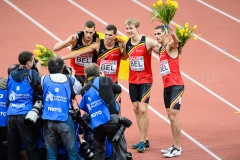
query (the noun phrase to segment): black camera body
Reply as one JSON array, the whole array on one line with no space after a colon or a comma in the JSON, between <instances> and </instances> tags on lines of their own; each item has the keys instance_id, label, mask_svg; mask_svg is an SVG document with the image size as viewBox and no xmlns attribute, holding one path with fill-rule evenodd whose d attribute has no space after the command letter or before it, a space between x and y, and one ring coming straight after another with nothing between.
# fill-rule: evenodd
<instances>
[{"instance_id":1,"label":"black camera body","mask_svg":"<svg viewBox=\"0 0 240 160\"><path fill-rule=\"evenodd\" d=\"M78 122L85 132L92 131L92 129L90 125L81 117L81 114L79 110L77 109L73 109L75 110L70 110L70 114L73 120Z\"/></svg>"},{"instance_id":2,"label":"black camera body","mask_svg":"<svg viewBox=\"0 0 240 160\"><path fill-rule=\"evenodd\" d=\"M119 122L120 126L116 133L115 134L114 139L113 137L112 142L118 144L120 139L122 136L126 128L128 128L132 125L132 121L125 117L124 117L120 119Z\"/></svg>"},{"instance_id":3,"label":"black camera body","mask_svg":"<svg viewBox=\"0 0 240 160\"><path fill-rule=\"evenodd\" d=\"M62 72L62 74L68 75L66 74L71 75L72 73L72 68L68 66L64 65Z\"/></svg>"}]
</instances>

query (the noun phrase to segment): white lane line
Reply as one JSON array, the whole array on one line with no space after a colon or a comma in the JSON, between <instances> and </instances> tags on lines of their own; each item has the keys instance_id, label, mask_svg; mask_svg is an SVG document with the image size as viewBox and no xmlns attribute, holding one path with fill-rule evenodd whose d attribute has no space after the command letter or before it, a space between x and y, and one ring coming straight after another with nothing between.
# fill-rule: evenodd
<instances>
[{"instance_id":1,"label":"white lane line","mask_svg":"<svg viewBox=\"0 0 240 160\"><path fill-rule=\"evenodd\" d=\"M235 60L240 63L240 59L239 59L227 52L218 47L206 40L202 38L195 34L194 33L194 37L195 37L207 44L212 47L224 54L229 57ZM147 10L152 12L152 9L151 9L143 4L137 0L131 0L134 2ZM170 22L174 25L178 24L172 21ZM179 26L181 26L180 24Z\"/></svg>"},{"instance_id":2,"label":"white lane line","mask_svg":"<svg viewBox=\"0 0 240 160\"><path fill-rule=\"evenodd\" d=\"M63 41L55 35L43 26L28 15L16 6L7 0L4 0L4 1L16 10L21 14L32 22L37 26L47 33L52 37L58 41ZM220 158L216 156L216 155L206 148L200 143L185 132L186 131L181 130L182 134L184 135L196 144L201 148L211 155L212 156L218 160L222 160ZM169 120L164 117L163 115L158 112L153 108L149 105L149 109L151 110L157 115L169 124L170 124ZM127 88L126 88L120 84L123 89L127 92L129 92Z\"/></svg>"},{"instance_id":3,"label":"white lane line","mask_svg":"<svg viewBox=\"0 0 240 160\"><path fill-rule=\"evenodd\" d=\"M240 109L235 106L220 96L209 89L200 83L189 76L183 72L181 70L181 74L188 79L202 88L217 98L231 107L237 111L240 112ZM71 3L76 6L76 7L80 9L91 16L95 19L102 23L102 24L107 25L109 24L103 20L83 7L77 3L72 0L67 0ZM155 58L159 59L159 58L156 54L152 54ZM125 35L122 32L119 31L117 32L121 35ZM146 5L145 7L147 8Z\"/></svg>"},{"instance_id":4,"label":"white lane line","mask_svg":"<svg viewBox=\"0 0 240 160\"><path fill-rule=\"evenodd\" d=\"M212 6L207 3L202 1L203 0L198 0L196 1L216 11L231 19L239 23L240 23L240 20L222 11ZM227 4L227 1L226 2Z\"/></svg>"}]
</instances>

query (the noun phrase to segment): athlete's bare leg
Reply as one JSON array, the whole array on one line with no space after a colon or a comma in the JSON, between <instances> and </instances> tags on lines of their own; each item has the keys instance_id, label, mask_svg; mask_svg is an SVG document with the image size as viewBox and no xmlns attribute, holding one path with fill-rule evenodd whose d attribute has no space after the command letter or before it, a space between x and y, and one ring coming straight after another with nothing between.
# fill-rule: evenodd
<instances>
[{"instance_id":1,"label":"athlete's bare leg","mask_svg":"<svg viewBox=\"0 0 240 160\"><path fill-rule=\"evenodd\" d=\"M136 117L137 124L141 135L141 141L145 142L146 144L146 140L149 138L147 137L149 125L148 108L148 104L139 102L133 102L133 107Z\"/></svg>"},{"instance_id":2,"label":"athlete's bare leg","mask_svg":"<svg viewBox=\"0 0 240 160\"><path fill-rule=\"evenodd\" d=\"M178 117L179 113L179 110L173 109L171 109L167 108L168 117L169 117L171 125L172 132L174 140L174 147L178 149L180 148L180 141L181 133L181 129Z\"/></svg>"}]
</instances>

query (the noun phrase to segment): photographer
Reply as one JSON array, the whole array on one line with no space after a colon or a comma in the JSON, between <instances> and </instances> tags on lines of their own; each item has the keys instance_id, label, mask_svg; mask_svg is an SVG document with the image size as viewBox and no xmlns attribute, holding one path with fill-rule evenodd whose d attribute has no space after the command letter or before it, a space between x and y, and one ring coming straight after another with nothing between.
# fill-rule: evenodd
<instances>
[{"instance_id":1,"label":"photographer","mask_svg":"<svg viewBox=\"0 0 240 160\"><path fill-rule=\"evenodd\" d=\"M81 91L82 99L79 105L81 109L89 113L91 118L91 126L94 132L94 140L93 144L94 148L94 159L99 160L105 160L105 146L106 136L111 142L117 130L117 126L119 125L119 114L118 116L119 107L115 101L114 94L117 94L121 93L121 87L117 84L112 81L111 78L103 76L104 77L100 77L99 68L96 64L90 63L85 66L85 75L87 79L86 84ZM116 152L116 160L126 160L126 141L122 135L118 144L112 143L113 146ZM105 101L103 100L108 100L111 104ZM103 99L103 94L105 98Z\"/></svg>"},{"instance_id":2,"label":"photographer","mask_svg":"<svg viewBox=\"0 0 240 160\"><path fill-rule=\"evenodd\" d=\"M34 55L28 51L24 51L19 54L18 59L20 64L19 68L11 72L8 78L7 87L7 94L9 102L9 107L7 111L8 119L7 125L8 127L8 160L14 160L19 159L19 151L21 140L25 147L26 152L28 160L39 160L38 147L39 129L36 125L31 127L25 124L24 121L26 115L32 108L35 101L35 97L37 96L37 92L40 85L40 63L38 62L35 67L37 68L39 73L31 69L34 64Z\"/></svg>"},{"instance_id":3,"label":"photographer","mask_svg":"<svg viewBox=\"0 0 240 160\"><path fill-rule=\"evenodd\" d=\"M6 146L3 145L3 142L7 142L7 118L8 120L7 111L7 104L8 100L7 95L7 79L3 78L0 78L0 158L1 160L5 160L7 159L7 155L5 153L6 150L5 149ZM8 74L9 76L10 72L20 67L20 65L18 64L12 64L8 69Z\"/></svg>"},{"instance_id":4,"label":"photographer","mask_svg":"<svg viewBox=\"0 0 240 160\"><path fill-rule=\"evenodd\" d=\"M66 72L66 68L63 60L60 57L56 56L50 59L48 63L48 68L50 75L44 76L42 77L41 82L43 89L43 105L44 103L42 118L44 120L44 124L43 129L45 142L47 150L47 159L55 160L57 157L58 141L58 137L60 137L63 144L68 153L69 160L79 160L80 158L76 144L76 140L74 124L72 118L69 114L69 110L72 106L71 97L71 89L70 85L72 85L75 94L80 94L81 87L80 82L76 80L74 76L66 74L61 74ZM70 70L67 71L70 72Z\"/></svg>"}]
</instances>

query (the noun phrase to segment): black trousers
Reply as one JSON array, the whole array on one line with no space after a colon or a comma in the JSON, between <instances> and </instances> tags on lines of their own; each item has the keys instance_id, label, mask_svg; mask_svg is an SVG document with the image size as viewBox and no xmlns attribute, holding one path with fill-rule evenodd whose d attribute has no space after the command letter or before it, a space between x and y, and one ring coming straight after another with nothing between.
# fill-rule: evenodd
<instances>
[{"instance_id":1,"label":"black trousers","mask_svg":"<svg viewBox=\"0 0 240 160\"><path fill-rule=\"evenodd\" d=\"M19 116L21 115L17 116L9 116L8 119L8 125L7 123L8 129L8 160L16 160L20 159L19 157L19 155L20 145L22 141L25 148L28 160L39 160L40 158L38 148L39 132L40 134L39 128L35 126L33 127L27 126L24 122L25 116Z\"/></svg>"},{"instance_id":2,"label":"black trousers","mask_svg":"<svg viewBox=\"0 0 240 160\"><path fill-rule=\"evenodd\" d=\"M1 160L5 160L7 158L6 156L7 154L6 155L7 148L3 146L3 142L6 141L7 141L7 127L0 127L0 158Z\"/></svg>"},{"instance_id":3,"label":"black trousers","mask_svg":"<svg viewBox=\"0 0 240 160\"><path fill-rule=\"evenodd\" d=\"M94 159L99 160L105 160L105 148L106 150L105 144L106 138L107 136L110 141L111 142L116 132L116 126L118 125L119 121L119 116L116 114L112 114L111 117L110 121L105 124L98 127L94 129L94 144L93 142L94 150ZM128 159L126 157L127 150L126 141L124 135L123 135L120 140L118 144L112 143L112 145L114 148L116 152L116 160L124 160Z\"/></svg>"}]
</instances>

